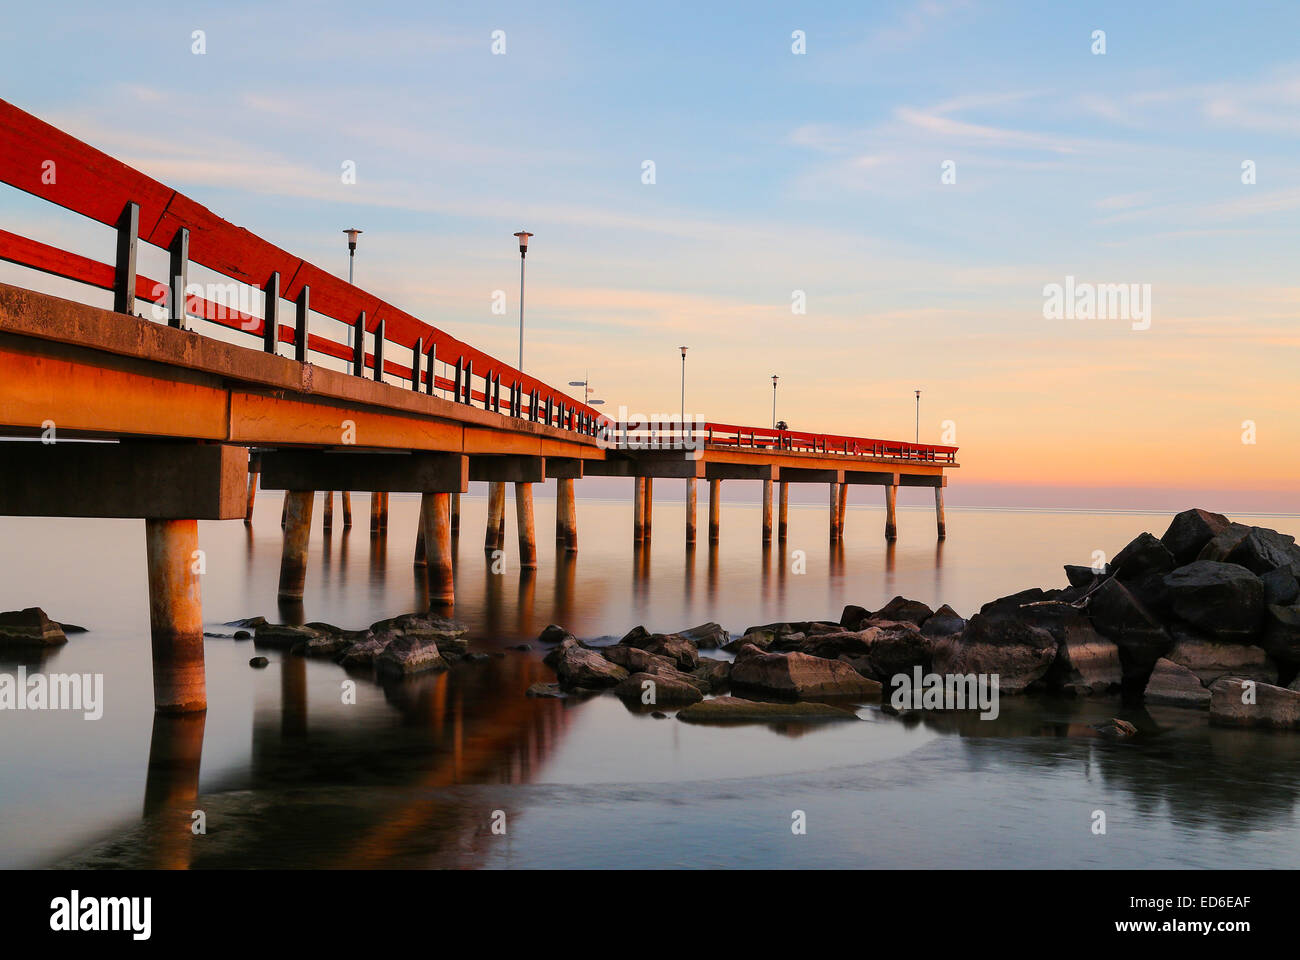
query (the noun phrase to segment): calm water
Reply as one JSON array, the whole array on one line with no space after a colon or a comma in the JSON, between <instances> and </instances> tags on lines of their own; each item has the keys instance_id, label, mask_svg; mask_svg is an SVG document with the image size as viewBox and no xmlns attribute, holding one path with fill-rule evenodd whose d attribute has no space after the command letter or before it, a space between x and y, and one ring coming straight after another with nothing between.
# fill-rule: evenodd
<instances>
[{"instance_id":1,"label":"calm water","mask_svg":"<svg viewBox=\"0 0 1300 960\"><path fill-rule=\"evenodd\" d=\"M898 545L885 548L882 510L851 505L842 549L827 544L825 506L791 505L788 545L761 550L758 505L724 504L721 547L684 550L682 505L666 501L674 485L660 481L651 548L633 553L629 502L580 500L577 558L552 552L553 500L536 503L541 558L535 573L489 574L481 546L486 500L465 496L457 561L457 617L470 626L474 649L505 654L445 674L385 685L360 681L355 706L341 703L342 669L269 651L270 668L251 670L252 643L213 638L206 645L209 710L204 718L154 721L142 521L0 519L0 610L40 604L52 618L90 627L41 664L44 671L104 674L106 711L98 722L59 712L0 712L0 866L613 867L1293 866L1299 853L1300 737L1209 729L1202 714L1169 708L1134 713L1113 702L1077 703L1005 698L997 722L950 716L905 722L864 706L861 721L819 726L704 727L634 714L611 696L561 702L524 697L531 682L554 679L537 650L509 649L555 621L581 636L620 635L638 622L663 632L714 619L732 631L779 618L836 617L846 601L876 608L898 593L971 614L986 600L1032 585L1063 585L1062 562L1090 563L1094 549L1112 555L1139 531L1163 532L1168 515L949 510L947 543L935 545L932 508L900 509ZM357 495L354 529L323 538L317 507L304 617L354 627L424 606L424 593L411 563L418 498L393 496L389 535L370 540L366 497ZM251 532L240 523L202 523L204 617L213 625L258 614L276 620L280 498L262 493ZM1147 733L1137 742L1109 743L1088 736L1087 723L1110 716L1127 716ZM1248 521L1300 534L1298 518L1255 518ZM205 811L209 833L197 838L188 830L192 810ZM1094 810L1106 812L1107 835L1090 832ZM806 813L807 835L791 834L794 810ZM506 819L506 835L492 833L493 816ZM513 508L506 540L513 555Z\"/></svg>"}]
</instances>

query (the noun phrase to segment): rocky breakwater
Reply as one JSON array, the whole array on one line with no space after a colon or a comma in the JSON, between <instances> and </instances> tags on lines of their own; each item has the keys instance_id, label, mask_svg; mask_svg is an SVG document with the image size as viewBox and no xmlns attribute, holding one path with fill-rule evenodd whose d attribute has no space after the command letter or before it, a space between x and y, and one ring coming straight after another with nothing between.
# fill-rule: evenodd
<instances>
[{"instance_id":1,"label":"rocky breakwater","mask_svg":"<svg viewBox=\"0 0 1300 960\"><path fill-rule=\"evenodd\" d=\"M362 630L351 630L320 622L301 625L270 624L265 622L241 621L254 627L253 639L256 645L286 650L292 655L332 659L346 669L364 672L372 670L381 677L400 677L447 669L456 662L469 656L464 625L426 613L411 613L379 621Z\"/></svg>"}]
</instances>

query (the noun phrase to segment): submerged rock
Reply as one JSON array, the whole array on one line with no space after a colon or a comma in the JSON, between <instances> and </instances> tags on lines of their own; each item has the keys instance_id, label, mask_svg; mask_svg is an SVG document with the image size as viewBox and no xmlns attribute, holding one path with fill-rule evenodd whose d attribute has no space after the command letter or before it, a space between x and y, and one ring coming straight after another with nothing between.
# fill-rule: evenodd
<instances>
[{"instance_id":1,"label":"submerged rock","mask_svg":"<svg viewBox=\"0 0 1300 960\"><path fill-rule=\"evenodd\" d=\"M633 673L613 687L613 692L622 699L633 701L646 705L696 703L703 699L702 693L692 684L676 677L656 675L645 673Z\"/></svg>"},{"instance_id":2,"label":"submerged rock","mask_svg":"<svg viewBox=\"0 0 1300 960\"><path fill-rule=\"evenodd\" d=\"M415 635L399 635L392 638L375 658L374 663L379 674L393 676L406 676L431 671L444 670L448 669L448 665L441 655L437 643L431 638Z\"/></svg>"},{"instance_id":3,"label":"submerged rock","mask_svg":"<svg viewBox=\"0 0 1300 960\"><path fill-rule=\"evenodd\" d=\"M254 640L258 645L287 650L300 642L319 639L323 636L322 632L312 627L297 625L264 623L255 627Z\"/></svg>"},{"instance_id":4,"label":"submerged rock","mask_svg":"<svg viewBox=\"0 0 1300 960\"><path fill-rule=\"evenodd\" d=\"M1275 729L1300 729L1300 692L1272 685L1224 677L1211 686L1210 719L1212 723L1220 725L1270 728Z\"/></svg>"},{"instance_id":5,"label":"submerged rock","mask_svg":"<svg viewBox=\"0 0 1300 960\"><path fill-rule=\"evenodd\" d=\"M250 667L257 668L265 668L269 663L268 657L263 656L257 656L250 659L249 662Z\"/></svg>"},{"instance_id":6,"label":"submerged rock","mask_svg":"<svg viewBox=\"0 0 1300 960\"><path fill-rule=\"evenodd\" d=\"M539 682L531 685L526 691L526 695L530 697L541 698L567 699L568 694L562 691L558 683L549 683Z\"/></svg>"},{"instance_id":7,"label":"submerged rock","mask_svg":"<svg viewBox=\"0 0 1300 960\"><path fill-rule=\"evenodd\" d=\"M572 635L563 628L554 624L550 624L542 630L537 639L539 643L549 644L561 642L564 638Z\"/></svg>"},{"instance_id":8,"label":"submerged rock","mask_svg":"<svg viewBox=\"0 0 1300 960\"><path fill-rule=\"evenodd\" d=\"M1091 724L1091 728L1104 737L1116 739L1123 739L1135 736L1138 732L1136 727L1130 723L1118 718L1111 718L1102 722Z\"/></svg>"},{"instance_id":9,"label":"submerged rock","mask_svg":"<svg viewBox=\"0 0 1300 960\"><path fill-rule=\"evenodd\" d=\"M731 638L728 632L717 623L709 622L686 630L678 631L676 635L694 644L697 649L717 649L730 642Z\"/></svg>"},{"instance_id":10,"label":"submerged rock","mask_svg":"<svg viewBox=\"0 0 1300 960\"><path fill-rule=\"evenodd\" d=\"M352 644L343 650L336 658L337 663L346 668L360 668L373 666L375 659L385 649L392 639L392 635L386 634L381 637L374 637Z\"/></svg>"},{"instance_id":11,"label":"submerged rock","mask_svg":"<svg viewBox=\"0 0 1300 960\"><path fill-rule=\"evenodd\" d=\"M29 647L47 647L61 645L68 642L63 629L58 623L50 620L40 607L32 607L17 611L0 612L0 646Z\"/></svg>"},{"instance_id":12,"label":"submerged rock","mask_svg":"<svg viewBox=\"0 0 1300 960\"><path fill-rule=\"evenodd\" d=\"M811 702L776 703L752 701L734 697L720 697L699 702L685 708L677 713L677 718L682 721L696 723L765 722L784 720L822 721L827 720L858 720L856 713L828 704Z\"/></svg>"},{"instance_id":13,"label":"submerged rock","mask_svg":"<svg viewBox=\"0 0 1300 960\"><path fill-rule=\"evenodd\" d=\"M340 635L317 637L295 643L290 650L291 655L311 657L326 657L335 658L354 643L359 642Z\"/></svg>"},{"instance_id":14,"label":"submerged rock","mask_svg":"<svg viewBox=\"0 0 1300 960\"><path fill-rule=\"evenodd\" d=\"M1170 661L1190 670L1206 688L1222 677L1229 676L1275 684L1278 679L1278 669L1261 647L1250 645L1217 641L1183 625L1175 625L1170 629L1175 643L1167 656Z\"/></svg>"},{"instance_id":15,"label":"submerged rock","mask_svg":"<svg viewBox=\"0 0 1300 960\"><path fill-rule=\"evenodd\" d=\"M630 642L625 638L620 644L631 646L653 654L666 657L674 661L680 670L686 671L693 670L699 663L698 649L693 642L679 635L673 634L655 634L637 638Z\"/></svg>"},{"instance_id":16,"label":"submerged rock","mask_svg":"<svg viewBox=\"0 0 1300 960\"><path fill-rule=\"evenodd\" d=\"M598 651L585 648L571 638L567 638L552 652L557 654L554 665L560 685L565 690L579 688L594 689L615 686L629 675L627 670L610 661Z\"/></svg>"}]
</instances>

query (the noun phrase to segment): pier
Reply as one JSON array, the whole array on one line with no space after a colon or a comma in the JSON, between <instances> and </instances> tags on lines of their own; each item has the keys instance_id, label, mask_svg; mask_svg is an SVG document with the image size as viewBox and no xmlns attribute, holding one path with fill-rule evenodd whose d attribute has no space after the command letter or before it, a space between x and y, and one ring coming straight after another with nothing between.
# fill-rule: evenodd
<instances>
[{"instance_id":1,"label":"pier","mask_svg":"<svg viewBox=\"0 0 1300 960\"><path fill-rule=\"evenodd\" d=\"M786 538L789 484L822 484L828 490L828 537L841 541L849 485L881 487L886 510L883 539L895 541L898 487L933 488L938 538L946 536L942 495L957 447L709 422L647 424L611 422L591 406L221 218L195 201L4 101L0 101L0 181L116 230L115 260L108 264L0 229L0 258L113 296L111 309L0 283L0 434L25 441L0 443L0 515L134 518L146 522L156 710L166 714L206 710L197 520L250 520L258 489L285 492L279 597L290 603L304 601L309 532L317 492L324 493L324 523L334 524L334 491L339 491L343 526L352 525L350 492L371 493L370 533L382 544L390 492L422 494L417 562L428 573L430 604L449 611L455 602L452 538L459 529L459 498L472 480L490 484L484 549L504 550L505 483L514 484L520 566L539 564L533 508L534 484L556 482L556 543L568 554L581 548L576 483L587 477L626 477L633 481L634 544L652 540L655 481L685 481L687 544L696 542L697 481L709 481L708 542L721 540L720 499L723 481L762 480L763 504L756 545ZM187 292L191 264L255 290L259 311L241 311ZM151 279L136 269L142 243L168 252L169 276ZM352 346L311 330L328 319L352 330ZM240 333L246 345L204 335L210 324ZM311 361L329 357L347 367L338 371Z\"/></svg>"}]
</instances>

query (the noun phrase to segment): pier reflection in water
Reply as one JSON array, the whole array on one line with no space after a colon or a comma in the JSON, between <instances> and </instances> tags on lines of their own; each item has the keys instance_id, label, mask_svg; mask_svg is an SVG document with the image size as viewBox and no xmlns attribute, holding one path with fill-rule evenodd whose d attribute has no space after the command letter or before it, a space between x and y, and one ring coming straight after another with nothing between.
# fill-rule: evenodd
<instances>
[{"instance_id":1,"label":"pier reflection in water","mask_svg":"<svg viewBox=\"0 0 1300 960\"><path fill-rule=\"evenodd\" d=\"M639 622L663 631L714 619L735 632L752 623L835 615L847 601L878 607L897 592L969 615L984 600L1033 584L1057 584L1060 561L1089 557L1096 543L1124 543L1141 529L1162 529L1163 516L950 512L947 543L924 539L933 514L900 510L900 540L888 546L877 536L881 512L851 507L842 544L826 543L824 510L791 507L788 542L761 545L756 504L726 507L720 544L683 545L681 505L659 500L652 542L633 550L627 504L580 501L581 550L551 554L545 536L538 569L521 572L512 562L509 530L505 573L493 573L481 547L483 502L465 497L457 553L457 618L471 626L471 647L490 656L439 674L388 683L229 639L207 640L209 712L201 719L152 717L147 609L140 609L139 532L130 522L2 521L29 555L8 570L16 595L91 629L43 660L44 671L103 672L107 691L105 717L93 724L57 714L10 714L0 744L0 829L7 865L59 862L90 866L745 866L1216 865L1289 865L1300 851L1298 738L1208 728L1202 715L1169 709L1134 714L1115 704L1004 698L995 722L960 714L897 718L863 708L863 722L813 726L699 727L629 711L614 697L560 701L526 697L529 684L554 678L536 650L512 649L555 621L584 637L617 636ZM293 616L353 627L423 606L427 598L412 565L417 499L394 497L387 538L335 526L328 546L314 530L305 603ZM205 614L212 624L275 610L279 502L266 495L250 532L238 524L203 524ZM1116 744L1094 738L1088 724L1117 714L1144 730L1138 741ZM790 845L789 811L808 809L816 830ZM1089 834L1089 814L1106 808L1110 840ZM538 530L547 530L549 503L538 499ZM254 651L272 659L265 671L248 668ZM195 810L205 813L207 834L191 832ZM497 810L506 822L504 837L491 832ZM347 680L356 680L355 704L344 701ZM1295 530L1284 517L1265 524Z\"/></svg>"}]
</instances>

